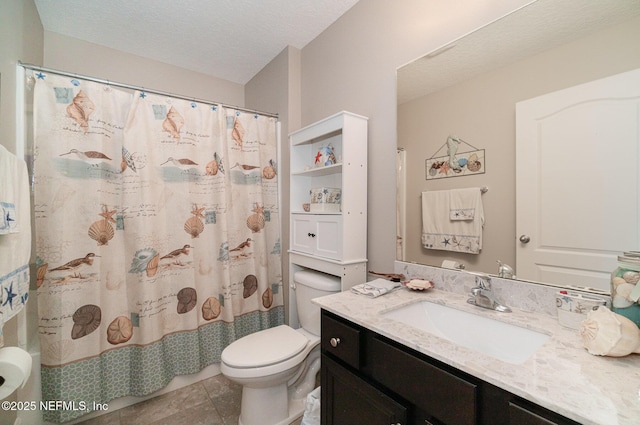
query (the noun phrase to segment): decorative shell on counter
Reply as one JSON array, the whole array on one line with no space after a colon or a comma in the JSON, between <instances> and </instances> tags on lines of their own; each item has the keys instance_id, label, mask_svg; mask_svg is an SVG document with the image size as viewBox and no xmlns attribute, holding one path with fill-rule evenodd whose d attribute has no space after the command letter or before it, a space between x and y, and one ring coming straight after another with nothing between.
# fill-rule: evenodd
<instances>
[{"instance_id":1,"label":"decorative shell on counter","mask_svg":"<svg viewBox=\"0 0 640 425\"><path fill-rule=\"evenodd\" d=\"M429 289L434 287L434 283L432 281L420 279L412 279L404 283L404 285L408 288L412 290L421 291Z\"/></svg>"},{"instance_id":2,"label":"decorative shell on counter","mask_svg":"<svg viewBox=\"0 0 640 425\"><path fill-rule=\"evenodd\" d=\"M640 353L640 330L632 320L613 312L606 307L602 306L597 309L589 312L586 319L581 323L580 334L584 346L590 354L604 356L621 357L633 353Z\"/></svg>"}]
</instances>

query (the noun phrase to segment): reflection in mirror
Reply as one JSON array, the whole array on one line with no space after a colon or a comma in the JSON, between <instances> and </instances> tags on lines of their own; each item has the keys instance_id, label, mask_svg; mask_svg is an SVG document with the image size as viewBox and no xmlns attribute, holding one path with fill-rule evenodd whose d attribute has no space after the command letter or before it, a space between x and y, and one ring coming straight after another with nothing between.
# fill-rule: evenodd
<instances>
[{"instance_id":1,"label":"reflection in mirror","mask_svg":"<svg viewBox=\"0 0 640 425\"><path fill-rule=\"evenodd\" d=\"M398 236L397 259L439 267L446 261L450 264L460 264L468 269L494 274L498 273L498 261L513 267L518 278L559 285L580 285L580 281L523 274L517 267L516 248L521 246L516 207L516 103L635 69L640 67L640 2L633 0L571 1L539 0L497 21L420 58L398 70L398 175ZM490 188L482 197L485 220L482 249L479 255L423 248L421 238L422 221L421 192L426 191L482 187ZM426 159L448 155L442 148L451 134L485 152L485 173L427 180ZM628 231L634 235L635 246L608 247L604 268L615 269L615 257L622 251L640 249L640 232L637 225ZM593 169L594 174L606 172L614 167L618 152L609 152L610 160ZM565 180L559 182L569 200L573 193L584 193L589 189L578 183L578 187L570 187ZM609 289L600 272L597 278L583 280L584 285ZM581 152L565 158L569 167L580 167ZM631 197L638 197L637 182L625 183ZM458 153L473 150L461 144ZM538 234L522 234L535 241ZM584 247L580 250L599 249L603 246ZM601 227L611 223L593 223ZM542 196L538 192L526 196Z\"/></svg>"}]
</instances>

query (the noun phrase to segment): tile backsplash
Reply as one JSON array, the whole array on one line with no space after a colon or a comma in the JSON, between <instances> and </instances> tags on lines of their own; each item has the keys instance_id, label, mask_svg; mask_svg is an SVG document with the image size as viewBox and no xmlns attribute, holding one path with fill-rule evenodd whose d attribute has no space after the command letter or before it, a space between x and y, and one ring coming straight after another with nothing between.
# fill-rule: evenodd
<instances>
[{"instance_id":1,"label":"tile backsplash","mask_svg":"<svg viewBox=\"0 0 640 425\"><path fill-rule=\"evenodd\" d=\"M491 275L491 290L499 302L510 307L525 311L545 314L555 317L557 316L556 303L556 292L561 289L555 286L501 278ZM465 271L455 270L397 261L394 264L394 273L404 274L408 279L415 278L427 279L433 281L437 289L460 294L468 294L475 285L475 276ZM573 288L571 292L579 292Z\"/></svg>"}]
</instances>

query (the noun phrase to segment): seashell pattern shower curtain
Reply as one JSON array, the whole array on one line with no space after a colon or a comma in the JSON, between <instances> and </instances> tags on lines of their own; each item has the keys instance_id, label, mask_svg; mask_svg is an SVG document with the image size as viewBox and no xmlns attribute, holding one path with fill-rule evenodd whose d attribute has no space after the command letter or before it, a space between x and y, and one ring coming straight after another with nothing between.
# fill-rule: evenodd
<instances>
[{"instance_id":1,"label":"seashell pattern shower curtain","mask_svg":"<svg viewBox=\"0 0 640 425\"><path fill-rule=\"evenodd\" d=\"M276 159L276 119L206 104L140 92L133 93L103 84L38 72L34 92L34 175L37 278L42 367L43 400L84 402L88 409L44 411L45 420L62 423L88 412L94 402L105 403L122 396L148 394L166 385L176 375L194 373L219 360L222 349L237 338L284 322Z\"/></svg>"}]
</instances>

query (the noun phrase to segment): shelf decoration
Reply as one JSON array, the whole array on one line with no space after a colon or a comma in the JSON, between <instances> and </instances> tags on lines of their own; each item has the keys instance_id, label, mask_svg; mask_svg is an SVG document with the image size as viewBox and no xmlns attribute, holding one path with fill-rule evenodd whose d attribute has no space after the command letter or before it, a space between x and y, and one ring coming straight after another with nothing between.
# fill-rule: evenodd
<instances>
[{"instance_id":1,"label":"shelf decoration","mask_svg":"<svg viewBox=\"0 0 640 425\"><path fill-rule=\"evenodd\" d=\"M425 160L425 170L426 180L454 177L485 173L485 149L478 149L467 142L455 136L449 136L444 144L429 158ZM472 148L472 150L458 153L459 147L462 143ZM436 156L446 145L446 156Z\"/></svg>"},{"instance_id":2,"label":"shelf decoration","mask_svg":"<svg viewBox=\"0 0 640 425\"><path fill-rule=\"evenodd\" d=\"M330 144L320 147L317 152L315 156L315 167L321 167L326 166L333 165L337 163L336 157L334 151L334 147Z\"/></svg>"}]
</instances>

